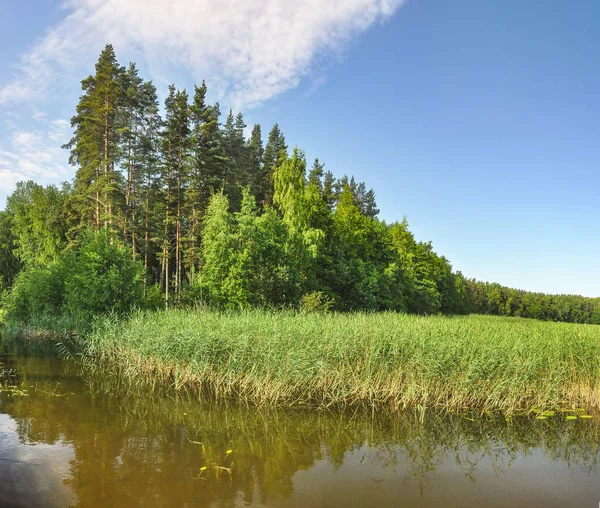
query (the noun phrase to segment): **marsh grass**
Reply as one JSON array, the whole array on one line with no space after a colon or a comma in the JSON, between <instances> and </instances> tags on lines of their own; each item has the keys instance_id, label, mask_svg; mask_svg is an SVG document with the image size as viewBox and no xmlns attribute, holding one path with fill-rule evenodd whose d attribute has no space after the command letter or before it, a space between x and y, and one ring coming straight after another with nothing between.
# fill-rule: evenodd
<instances>
[{"instance_id":1,"label":"marsh grass","mask_svg":"<svg viewBox=\"0 0 600 508\"><path fill-rule=\"evenodd\" d=\"M93 321L93 317L89 314L81 312L77 313L64 313L59 315L49 314L33 314L26 323L10 320L3 324L1 331L3 336L13 339L18 337L27 339L30 343L38 340L55 339L59 340L77 333L86 333L92 329Z\"/></svg>"},{"instance_id":2,"label":"marsh grass","mask_svg":"<svg viewBox=\"0 0 600 508\"><path fill-rule=\"evenodd\" d=\"M137 312L125 321L114 316L97 321L94 331L84 338L84 357L100 367L121 376L126 382L169 386L221 397L235 397L258 405L323 407L364 405L371 407L387 406L393 410L408 408L439 408L452 411L475 409L482 412L500 410L509 413L533 408L600 407L600 327L483 316L449 317L424 317L392 313L316 314L256 311L230 312L173 310L168 312Z\"/></svg>"}]
</instances>

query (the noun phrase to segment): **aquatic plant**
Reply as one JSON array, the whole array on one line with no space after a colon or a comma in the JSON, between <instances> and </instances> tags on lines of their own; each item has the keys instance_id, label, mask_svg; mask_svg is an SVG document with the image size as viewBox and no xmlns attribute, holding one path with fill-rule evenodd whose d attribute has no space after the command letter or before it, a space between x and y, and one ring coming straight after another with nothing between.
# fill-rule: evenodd
<instances>
[{"instance_id":1,"label":"aquatic plant","mask_svg":"<svg viewBox=\"0 0 600 508\"><path fill-rule=\"evenodd\" d=\"M452 410L475 409L483 412L500 409L508 413L535 408L581 407L600 408L600 334L596 326L542 322L522 319L477 316L455 317L434 316L424 317L392 313L316 314L257 311L229 312L176 310L168 312L139 312L124 320L114 316L99 320L93 332L83 338L84 357L134 383L167 384L179 390L188 389L219 396L240 398L260 405L321 407L359 405L397 409L410 407Z\"/></svg>"}]
</instances>

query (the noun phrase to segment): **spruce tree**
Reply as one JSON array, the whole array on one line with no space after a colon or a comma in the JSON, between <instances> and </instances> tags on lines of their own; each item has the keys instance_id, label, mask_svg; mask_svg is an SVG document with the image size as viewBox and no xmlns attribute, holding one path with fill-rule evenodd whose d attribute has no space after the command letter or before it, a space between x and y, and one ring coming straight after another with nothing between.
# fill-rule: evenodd
<instances>
[{"instance_id":1,"label":"spruce tree","mask_svg":"<svg viewBox=\"0 0 600 508\"><path fill-rule=\"evenodd\" d=\"M337 198L336 187L336 179L331 171L327 171L324 175L323 180L323 199L329 208L329 209L333 209Z\"/></svg>"},{"instance_id":2,"label":"spruce tree","mask_svg":"<svg viewBox=\"0 0 600 508\"><path fill-rule=\"evenodd\" d=\"M234 118L232 110L230 110L225 124L223 129L222 138L223 153L226 158L225 171L224 190L228 197L230 206L233 211L239 210L241 199L241 189L247 185L248 181L248 173L246 151L244 136L243 131L246 126L241 112Z\"/></svg>"},{"instance_id":3,"label":"spruce tree","mask_svg":"<svg viewBox=\"0 0 600 508\"><path fill-rule=\"evenodd\" d=\"M193 102L190 108L191 134L191 155L187 207L189 226L185 255L185 263L190 273L190 283L194 285L196 268L200 264L202 220L212 194L218 190L223 188L225 159L222 151L219 124L219 105L210 106L206 102L207 87L204 80L200 87L195 86Z\"/></svg>"},{"instance_id":4,"label":"spruce tree","mask_svg":"<svg viewBox=\"0 0 600 508\"><path fill-rule=\"evenodd\" d=\"M311 169L309 173L308 180L309 184L313 184L318 187L321 192L323 191L323 184L322 180L324 175L324 164L320 163L319 159L316 158Z\"/></svg>"},{"instance_id":5,"label":"spruce tree","mask_svg":"<svg viewBox=\"0 0 600 508\"><path fill-rule=\"evenodd\" d=\"M283 162L287 157L287 147L283 134L280 130L278 124L275 124L270 133L263 155L263 175L260 196L263 205L273 205L274 181L274 174L276 170Z\"/></svg>"},{"instance_id":6,"label":"spruce tree","mask_svg":"<svg viewBox=\"0 0 600 508\"><path fill-rule=\"evenodd\" d=\"M248 183L250 190L250 192L258 202L264 201L264 196L261 196L263 175L263 165L262 161L264 151L262 139L261 128L260 124L255 124L250 137L246 144L246 148L248 169Z\"/></svg>"}]
</instances>

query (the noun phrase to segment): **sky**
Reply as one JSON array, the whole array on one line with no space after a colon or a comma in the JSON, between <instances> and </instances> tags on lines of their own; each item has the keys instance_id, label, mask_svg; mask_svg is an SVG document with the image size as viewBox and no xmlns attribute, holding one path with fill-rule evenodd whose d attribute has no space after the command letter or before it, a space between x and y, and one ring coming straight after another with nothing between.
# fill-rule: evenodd
<instances>
[{"instance_id":1,"label":"sky","mask_svg":"<svg viewBox=\"0 0 600 508\"><path fill-rule=\"evenodd\" d=\"M74 172L61 145L71 137L69 121L79 97L81 80L92 72L97 55L108 41L114 45L120 63L136 62L143 77L154 80L163 99L169 83L188 88L205 78L210 101L220 101L222 110L242 110L247 124L261 123L265 138L273 123L278 122L289 146L304 148L309 160L318 157L336 176L353 175L375 190L382 218L389 222L406 217L417 239L427 241L466 276L527 290L600 296L600 59L600 2L593 0L570 2L554 0L362 0L174 0L29 0L25 2L2 0L0 22L0 209L18 180L31 179L46 184L72 179Z\"/></svg>"}]
</instances>

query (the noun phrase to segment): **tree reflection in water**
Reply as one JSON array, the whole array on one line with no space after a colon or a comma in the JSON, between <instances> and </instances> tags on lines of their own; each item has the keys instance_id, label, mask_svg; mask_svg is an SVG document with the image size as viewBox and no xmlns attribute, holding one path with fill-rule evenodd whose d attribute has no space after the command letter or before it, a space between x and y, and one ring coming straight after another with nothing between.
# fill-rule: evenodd
<instances>
[{"instance_id":1,"label":"tree reflection in water","mask_svg":"<svg viewBox=\"0 0 600 508\"><path fill-rule=\"evenodd\" d=\"M231 505L255 502L279 505L301 493L295 482L298 471L319 471L332 481L337 471L349 466L355 478L370 480L373 490L386 479L396 481L426 497L428 490L427 478L451 462L454 476L478 482L480 471L491 468L500 477L517 462L530 458L554 463L587 476L591 482L597 473L600 429L595 420L567 421L562 414L543 420L517 416L508 422L502 415L474 416L473 421L459 415L371 412L330 412L310 410L285 410L246 407L230 401L218 402L121 386L110 374L81 377L75 365L53 358L1 357L4 369L14 369L13 384L22 385L28 396L0 395L0 411L15 419L22 446L32 446L31 442L71 444L73 451L67 483L82 506L174 505ZM352 498L353 483L338 495ZM313 494L318 495L318 485L313 485Z\"/></svg>"}]
</instances>

